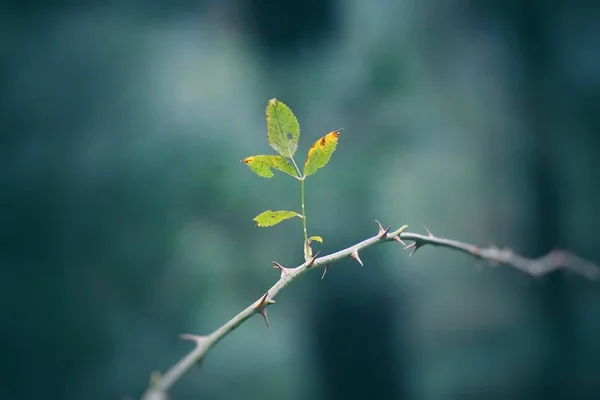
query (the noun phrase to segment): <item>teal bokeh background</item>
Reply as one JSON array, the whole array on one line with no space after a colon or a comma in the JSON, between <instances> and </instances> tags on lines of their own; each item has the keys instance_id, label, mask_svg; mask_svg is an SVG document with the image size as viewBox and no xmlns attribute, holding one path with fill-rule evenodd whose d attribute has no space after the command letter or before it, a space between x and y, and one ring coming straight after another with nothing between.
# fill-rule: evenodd
<instances>
[{"instance_id":1,"label":"teal bokeh background","mask_svg":"<svg viewBox=\"0 0 600 400\"><path fill-rule=\"evenodd\" d=\"M76 2L5 2L0 17L1 191L0 303L1 399L121 399L142 394L153 370L164 371L192 347L177 338L181 332L208 334L258 297L279 277L270 261L293 267L302 261L301 221L291 220L269 229L256 228L251 218L266 209L298 209L299 183L280 173L270 180L257 177L240 160L249 155L274 153L267 143L264 110L267 100L275 96L293 108L301 124L299 155L326 132L343 127L338 148L329 165L307 181L308 233L324 237L321 253L332 252L376 233L375 220L421 232L424 224L438 235L480 244L504 245L533 258L553 248L570 248L586 258L600 261L597 233L600 199L598 149L600 74L598 55L598 6L581 1L517 2L305 1L98 2L92 0ZM211 351L202 369L191 370L172 390L172 399L476 399L597 398L600 391L600 292L598 284L559 271L537 281L508 268L493 268L444 249L424 248L411 258L398 246L389 244L364 251L364 269L351 260L334 265L323 282L316 271L282 293L270 311L270 329L254 317Z\"/></svg>"}]
</instances>

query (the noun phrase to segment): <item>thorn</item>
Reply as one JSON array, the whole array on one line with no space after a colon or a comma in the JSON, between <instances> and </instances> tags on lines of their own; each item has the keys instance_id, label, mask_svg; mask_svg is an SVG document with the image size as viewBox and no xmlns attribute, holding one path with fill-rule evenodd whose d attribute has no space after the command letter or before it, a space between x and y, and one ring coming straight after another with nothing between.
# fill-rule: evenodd
<instances>
[{"instance_id":1,"label":"thorn","mask_svg":"<svg viewBox=\"0 0 600 400\"><path fill-rule=\"evenodd\" d=\"M307 269L313 266L314 263L320 252L321 251L317 251L312 258L311 258L306 267Z\"/></svg>"},{"instance_id":2,"label":"thorn","mask_svg":"<svg viewBox=\"0 0 600 400\"><path fill-rule=\"evenodd\" d=\"M183 340L187 340L195 342L197 346L201 346L207 339L207 337L206 336L202 336L191 334L181 334L180 337Z\"/></svg>"},{"instance_id":3,"label":"thorn","mask_svg":"<svg viewBox=\"0 0 600 400\"><path fill-rule=\"evenodd\" d=\"M258 302L254 307L254 309L258 310L263 308L267 306L275 303L275 301L270 299L267 299L269 292L268 294L268 290L261 298Z\"/></svg>"},{"instance_id":4,"label":"thorn","mask_svg":"<svg viewBox=\"0 0 600 400\"><path fill-rule=\"evenodd\" d=\"M394 236L393 239L394 240L399 243L405 246L406 246L405 242L402 241L399 236Z\"/></svg>"},{"instance_id":5,"label":"thorn","mask_svg":"<svg viewBox=\"0 0 600 400\"><path fill-rule=\"evenodd\" d=\"M322 281L327 272L329 267L329 264L327 264L324 267L324 269L321 279Z\"/></svg>"},{"instance_id":6,"label":"thorn","mask_svg":"<svg viewBox=\"0 0 600 400\"><path fill-rule=\"evenodd\" d=\"M268 309L264 308L258 312L259 314L263 316L267 329L269 327L269 323L267 314L267 310Z\"/></svg>"},{"instance_id":7,"label":"thorn","mask_svg":"<svg viewBox=\"0 0 600 400\"><path fill-rule=\"evenodd\" d=\"M282 265L275 261L272 261L272 264L274 269L278 269L282 272L283 272L288 268L283 267Z\"/></svg>"},{"instance_id":8,"label":"thorn","mask_svg":"<svg viewBox=\"0 0 600 400\"><path fill-rule=\"evenodd\" d=\"M375 220L376 223L378 227L378 237L381 239L385 238L390 230L391 229L391 225L386 229L384 229L380 222L377 220Z\"/></svg>"},{"instance_id":9,"label":"thorn","mask_svg":"<svg viewBox=\"0 0 600 400\"><path fill-rule=\"evenodd\" d=\"M199 348L203 346L205 341L207 340L207 336L202 336L191 334L181 334L180 337L183 340L188 340L193 341L196 343L196 347ZM201 368L202 366L204 357L202 357L195 363L196 367Z\"/></svg>"},{"instance_id":10,"label":"thorn","mask_svg":"<svg viewBox=\"0 0 600 400\"><path fill-rule=\"evenodd\" d=\"M409 256L411 256L422 246L421 244L417 244L417 242L412 242L404 247L405 250L409 249L413 249L412 250L409 254Z\"/></svg>"},{"instance_id":11,"label":"thorn","mask_svg":"<svg viewBox=\"0 0 600 400\"><path fill-rule=\"evenodd\" d=\"M364 265L360 258L358 254L358 251L355 251L350 254L350 257L354 258L361 266L365 266Z\"/></svg>"},{"instance_id":12,"label":"thorn","mask_svg":"<svg viewBox=\"0 0 600 400\"><path fill-rule=\"evenodd\" d=\"M263 316L264 319L267 327L269 327L269 325L266 308L267 306L275 303L275 301L270 299L267 299L269 292L268 294L268 290L261 298L254 307L257 313L258 313Z\"/></svg>"},{"instance_id":13,"label":"thorn","mask_svg":"<svg viewBox=\"0 0 600 400\"><path fill-rule=\"evenodd\" d=\"M273 267L274 269L278 269L281 273L281 277L290 273L292 269L290 268L283 267L282 265L275 261L272 261Z\"/></svg>"},{"instance_id":14,"label":"thorn","mask_svg":"<svg viewBox=\"0 0 600 400\"><path fill-rule=\"evenodd\" d=\"M424 228L427 233L429 237L434 238L434 236L429 229L425 226L424 227Z\"/></svg>"}]
</instances>

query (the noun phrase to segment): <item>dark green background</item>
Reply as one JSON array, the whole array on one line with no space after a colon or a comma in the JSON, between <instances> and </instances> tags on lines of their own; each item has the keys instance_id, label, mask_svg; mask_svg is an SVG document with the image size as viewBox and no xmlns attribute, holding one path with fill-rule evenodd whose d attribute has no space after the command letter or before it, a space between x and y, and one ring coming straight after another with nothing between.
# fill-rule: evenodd
<instances>
[{"instance_id":1,"label":"dark green background","mask_svg":"<svg viewBox=\"0 0 600 400\"><path fill-rule=\"evenodd\" d=\"M300 220L291 220L273 228L257 229L251 219L265 209L299 209L298 183L281 173L269 180L257 177L240 160L245 156L274 153L266 141L264 110L268 98L277 97L293 108L301 123L300 161L311 143L333 129L344 128L331 163L307 182L308 233L325 237L320 250L326 254L375 234L374 219L422 233L424 224L436 234L484 245L497 243L534 258L558 246L600 262L598 236L600 113L599 6L587 1L331 1L67 1L43 2L3 1L0 11L0 229L0 398L86 400L140 397L153 370L164 371L192 347L178 339L179 332L208 334L264 292L278 277L271 260L293 267L302 261ZM493 268L444 249L425 248L412 257L389 243L363 252L364 269L349 260L335 265L322 282L317 271L284 291L270 310L271 327L254 317L211 351L202 370L193 370L173 388L172 399L600 399L600 285L560 271L537 281L508 268Z\"/></svg>"}]
</instances>

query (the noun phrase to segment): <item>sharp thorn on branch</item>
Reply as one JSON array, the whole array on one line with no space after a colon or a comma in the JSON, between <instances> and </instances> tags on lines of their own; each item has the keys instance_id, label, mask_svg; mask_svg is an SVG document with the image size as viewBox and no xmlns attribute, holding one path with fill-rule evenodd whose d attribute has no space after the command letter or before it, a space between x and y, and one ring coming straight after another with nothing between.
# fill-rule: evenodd
<instances>
[{"instance_id":1,"label":"sharp thorn on branch","mask_svg":"<svg viewBox=\"0 0 600 400\"><path fill-rule=\"evenodd\" d=\"M358 251L355 250L355 251L350 254L350 257L354 258L361 266L365 266L364 265L362 261L359 256Z\"/></svg>"},{"instance_id":2,"label":"sharp thorn on branch","mask_svg":"<svg viewBox=\"0 0 600 400\"><path fill-rule=\"evenodd\" d=\"M284 267L279 263L275 261L272 261L273 267L274 269L278 269L280 271L281 275L281 277L290 273L292 269Z\"/></svg>"},{"instance_id":3,"label":"sharp thorn on branch","mask_svg":"<svg viewBox=\"0 0 600 400\"><path fill-rule=\"evenodd\" d=\"M386 228L388 229L384 229L380 222L377 220L375 220L376 223L378 227L378 238L382 239L386 237L389 232L391 228L391 225Z\"/></svg>"},{"instance_id":4,"label":"sharp thorn on branch","mask_svg":"<svg viewBox=\"0 0 600 400\"><path fill-rule=\"evenodd\" d=\"M424 228L427 233L429 237L433 238L435 237L431 232L425 225Z\"/></svg>"},{"instance_id":5,"label":"sharp thorn on branch","mask_svg":"<svg viewBox=\"0 0 600 400\"><path fill-rule=\"evenodd\" d=\"M324 267L324 269L321 279L322 281L328 271L329 265L330 264L326 264Z\"/></svg>"},{"instance_id":6,"label":"sharp thorn on branch","mask_svg":"<svg viewBox=\"0 0 600 400\"><path fill-rule=\"evenodd\" d=\"M405 242L401 240L399 236L394 236L393 239L395 241L405 246L406 246L406 243Z\"/></svg>"},{"instance_id":7,"label":"sharp thorn on branch","mask_svg":"<svg viewBox=\"0 0 600 400\"><path fill-rule=\"evenodd\" d=\"M312 267L314 263L320 252L321 251L317 251L314 255L309 261L306 267L307 268L308 268Z\"/></svg>"},{"instance_id":8,"label":"sharp thorn on branch","mask_svg":"<svg viewBox=\"0 0 600 400\"><path fill-rule=\"evenodd\" d=\"M257 311L256 312L263 316L264 319L267 327L269 327L269 325L266 308L267 306L275 303L275 301L271 299L268 299L268 296L269 292L267 291L256 304L253 308Z\"/></svg>"},{"instance_id":9,"label":"sharp thorn on branch","mask_svg":"<svg viewBox=\"0 0 600 400\"><path fill-rule=\"evenodd\" d=\"M181 334L180 337L183 340L187 340L195 342L197 346L199 346L203 344L207 339L207 337L205 336L196 335L192 334Z\"/></svg>"},{"instance_id":10,"label":"sharp thorn on branch","mask_svg":"<svg viewBox=\"0 0 600 400\"><path fill-rule=\"evenodd\" d=\"M258 303L254 308L257 309L261 309L264 305L268 296L268 290L261 298Z\"/></svg>"},{"instance_id":11,"label":"sharp thorn on branch","mask_svg":"<svg viewBox=\"0 0 600 400\"><path fill-rule=\"evenodd\" d=\"M423 245L416 243L418 242L412 242L404 247L405 250L409 249L413 249L412 250L409 254L409 256L411 256Z\"/></svg>"},{"instance_id":12,"label":"sharp thorn on branch","mask_svg":"<svg viewBox=\"0 0 600 400\"><path fill-rule=\"evenodd\" d=\"M265 322L267 329L269 326L269 322L267 314L267 310L265 307L258 312L263 318Z\"/></svg>"},{"instance_id":13,"label":"sharp thorn on branch","mask_svg":"<svg viewBox=\"0 0 600 400\"><path fill-rule=\"evenodd\" d=\"M275 302L274 300L268 299L267 299L269 292L267 291L261 298L254 307L254 309L259 310L271 304L274 304Z\"/></svg>"}]
</instances>

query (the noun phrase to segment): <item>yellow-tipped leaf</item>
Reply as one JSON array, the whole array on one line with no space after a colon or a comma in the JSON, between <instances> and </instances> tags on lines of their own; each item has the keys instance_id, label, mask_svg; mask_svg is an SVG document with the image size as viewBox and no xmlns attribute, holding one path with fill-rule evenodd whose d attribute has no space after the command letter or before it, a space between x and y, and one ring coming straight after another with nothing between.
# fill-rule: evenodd
<instances>
[{"instance_id":1,"label":"yellow-tipped leaf","mask_svg":"<svg viewBox=\"0 0 600 400\"><path fill-rule=\"evenodd\" d=\"M249 168L261 177L270 178L274 176L271 167L295 177L296 177L296 172L293 166L282 156L270 155L258 155L256 156L246 157L241 161L247 164Z\"/></svg>"},{"instance_id":2,"label":"yellow-tipped leaf","mask_svg":"<svg viewBox=\"0 0 600 400\"><path fill-rule=\"evenodd\" d=\"M340 130L336 130L324 136L315 142L309 149L306 161L304 165L304 175L307 176L314 174L318 170L327 164L336 148L337 143Z\"/></svg>"}]
</instances>

